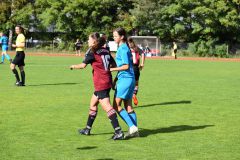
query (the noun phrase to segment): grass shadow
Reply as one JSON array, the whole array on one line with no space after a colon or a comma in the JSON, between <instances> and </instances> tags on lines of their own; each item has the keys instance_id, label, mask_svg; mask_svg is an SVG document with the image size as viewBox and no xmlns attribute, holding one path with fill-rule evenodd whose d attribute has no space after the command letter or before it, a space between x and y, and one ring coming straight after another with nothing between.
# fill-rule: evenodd
<instances>
[{"instance_id":1,"label":"grass shadow","mask_svg":"<svg viewBox=\"0 0 240 160\"><path fill-rule=\"evenodd\" d=\"M53 83L51 84L40 84L26 85L29 86L51 86L64 85L76 85L81 83Z\"/></svg>"},{"instance_id":2,"label":"grass shadow","mask_svg":"<svg viewBox=\"0 0 240 160\"><path fill-rule=\"evenodd\" d=\"M180 101L168 102L156 103L144 105L142 105L134 108L139 108L150 107L154 106L167 105L183 104L191 104L192 102L188 100L184 100Z\"/></svg>"},{"instance_id":3,"label":"grass shadow","mask_svg":"<svg viewBox=\"0 0 240 160\"><path fill-rule=\"evenodd\" d=\"M204 129L208 127L212 127L215 125L208 125L194 126L184 125L181 125L177 126L173 126L165 128L149 129L145 129L141 128L139 132L140 132L140 137L146 137L150 135L158 134L163 133L170 133L179 132L188 131L195 130Z\"/></svg>"},{"instance_id":4,"label":"grass shadow","mask_svg":"<svg viewBox=\"0 0 240 160\"><path fill-rule=\"evenodd\" d=\"M87 146L83 147L79 147L75 149L83 150L87 150L96 149L98 147L96 146Z\"/></svg>"}]
</instances>

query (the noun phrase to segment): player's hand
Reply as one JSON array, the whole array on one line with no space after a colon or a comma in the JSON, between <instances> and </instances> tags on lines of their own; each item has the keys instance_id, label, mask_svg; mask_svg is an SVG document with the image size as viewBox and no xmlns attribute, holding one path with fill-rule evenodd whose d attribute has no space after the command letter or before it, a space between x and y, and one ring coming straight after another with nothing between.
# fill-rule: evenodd
<instances>
[{"instance_id":1,"label":"player's hand","mask_svg":"<svg viewBox=\"0 0 240 160\"><path fill-rule=\"evenodd\" d=\"M144 67L144 65L140 65L139 68L141 71Z\"/></svg>"},{"instance_id":2,"label":"player's hand","mask_svg":"<svg viewBox=\"0 0 240 160\"><path fill-rule=\"evenodd\" d=\"M114 68L110 68L110 72L114 71Z\"/></svg>"},{"instance_id":3,"label":"player's hand","mask_svg":"<svg viewBox=\"0 0 240 160\"><path fill-rule=\"evenodd\" d=\"M16 48L18 46L16 44L12 44L12 47Z\"/></svg>"}]
</instances>

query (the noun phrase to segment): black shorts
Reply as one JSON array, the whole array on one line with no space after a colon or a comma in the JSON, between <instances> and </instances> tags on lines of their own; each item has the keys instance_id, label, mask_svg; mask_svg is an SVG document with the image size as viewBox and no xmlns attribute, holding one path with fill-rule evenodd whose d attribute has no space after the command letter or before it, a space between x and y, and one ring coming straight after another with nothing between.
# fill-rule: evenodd
<instances>
[{"instance_id":1,"label":"black shorts","mask_svg":"<svg viewBox=\"0 0 240 160\"><path fill-rule=\"evenodd\" d=\"M140 73L139 66L137 65L133 65L133 68L135 77L135 81L139 81Z\"/></svg>"},{"instance_id":2,"label":"black shorts","mask_svg":"<svg viewBox=\"0 0 240 160\"><path fill-rule=\"evenodd\" d=\"M19 66L20 67L21 66L25 66L24 59L25 59L25 55L24 51L17 51L16 54L15 58L13 59L12 63Z\"/></svg>"},{"instance_id":3,"label":"black shorts","mask_svg":"<svg viewBox=\"0 0 240 160\"><path fill-rule=\"evenodd\" d=\"M74 49L79 50L81 49L81 47L77 47Z\"/></svg>"},{"instance_id":4,"label":"black shorts","mask_svg":"<svg viewBox=\"0 0 240 160\"><path fill-rule=\"evenodd\" d=\"M176 54L177 53L177 49L174 49L174 53Z\"/></svg>"},{"instance_id":5,"label":"black shorts","mask_svg":"<svg viewBox=\"0 0 240 160\"><path fill-rule=\"evenodd\" d=\"M100 99L109 98L110 97L109 93L110 93L111 88L108 89L99 91L95 91L94 94L98 99Z\"/></svg>"}]
</instances>

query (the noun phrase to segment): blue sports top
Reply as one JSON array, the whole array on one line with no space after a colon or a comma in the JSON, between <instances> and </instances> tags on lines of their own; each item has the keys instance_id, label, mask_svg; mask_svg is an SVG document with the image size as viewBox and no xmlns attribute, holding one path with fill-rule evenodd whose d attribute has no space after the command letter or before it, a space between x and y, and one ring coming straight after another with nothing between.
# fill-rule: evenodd
<instances>
[{"instance_id":1,"label":"blue sports top","mask_svg":"<svg viewBox=\"0 0 240 160\"><path fill-rule=\"evenodd\" d=\"M117 67L120 67L127 64L129 65L129 69L128 70L120 71L118 73L118 79L121 78L133 78L134 76L133 65L133 61L131 52L129 48L126 43L124 43L120 45L117 51L116 55L116 59Z\"/></svg>"},{"instance_id":2,"label":"blue sports top","mask_svg":"<svg viewBox=\"0 0 240 160\"><path fill-rule=\"evenodd\" d=\"M8 46L8 37L4 36L3 35L0 39L0 42L2 46Z\"/></svg>"}]
</instances>

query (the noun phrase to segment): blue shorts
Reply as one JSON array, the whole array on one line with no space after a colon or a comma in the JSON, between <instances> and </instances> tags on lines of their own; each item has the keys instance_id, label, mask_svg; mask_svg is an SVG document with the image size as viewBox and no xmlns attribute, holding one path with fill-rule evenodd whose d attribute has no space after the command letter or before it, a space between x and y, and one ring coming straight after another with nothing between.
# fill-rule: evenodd
<instances>
[{"instance_id":1,"label":"blue shorts","mask_svg":"<svg viewBox=\"0 0 240 160\"><path fill-rule=\"evenodd\" d=\"M130 99L132 99L135 86L135 81L134 77L132 78L122 78L118 79L116 87L115 96L115 97L127 100Z\"/></svg>"},{"instance_id":2,"label":"blue shorts","mask_svg":"<svg viewBox=\"0 0 240 160\"><path fill-rule=\"evenodd\" d=\"M2 51L7 51L8 50L8 46L2 46Z\"/></svg>"}]
</instances>

